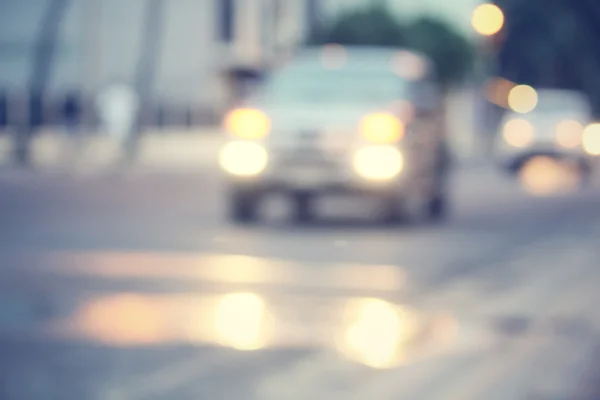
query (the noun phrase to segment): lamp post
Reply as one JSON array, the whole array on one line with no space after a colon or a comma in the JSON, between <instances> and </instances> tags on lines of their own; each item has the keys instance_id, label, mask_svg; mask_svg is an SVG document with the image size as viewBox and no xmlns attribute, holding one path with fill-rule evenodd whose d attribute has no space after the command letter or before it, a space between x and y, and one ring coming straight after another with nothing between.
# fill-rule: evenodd
<instances>
[{"instance_id":1,"label":"lamp post","mask_svg":"<svg viewBox=\"0 0 600 400\"><path fill-rule=\"evenodd\" d=\"M494 40L497 35L501 33L505 23L505 16L503 10L495 4L489 3L482 3L473 10L471 21L472 27L479 36L478 45L478 59L476 72L475 127L477 133L475 137L476 148L485 155L491 154L493 139L491 133L492 126L491 109L485 95L485 84L489 75L490 66L492 61L489 54L489 49L490 40Z\"/></svg>"}]
</instances>

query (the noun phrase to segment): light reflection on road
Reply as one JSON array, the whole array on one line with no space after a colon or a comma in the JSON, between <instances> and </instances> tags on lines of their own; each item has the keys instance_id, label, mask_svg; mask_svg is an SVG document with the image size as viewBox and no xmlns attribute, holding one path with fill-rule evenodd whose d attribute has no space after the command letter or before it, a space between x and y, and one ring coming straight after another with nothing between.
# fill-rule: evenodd
<instances>
[{"instance_id":1,"label":"light reflection on road","mask_svg":"<svg viewBox=\"0 0 600 400\"><path fill-rule=\"evenodd\" d=\"M547 196L555 194L566 193L572 192L578 188L580 184L581 177L578 171L573 166L563 163L558 162L550 158L544 157L537 157L528 162L524 167L519 176L521 183L527 192L533 195L540 196Z\"/></svg>"},{"instance_id":2,"label":"light reflection on road","mask_svg":"<svg viewBox=\"0 0 600 400\"><path fill-rule=\"evenodd\" d=\"M53 270L60 273L110 279L166 279L229 284L291 286L303 288L317 288L383 292L390 294L399 294L405 286L405 273L400 267L388 265L371 265L300 263L289 261L236 255L208 254L170 255L150 253L125 253L114 252L86 253L54 253L46 258L46 263L53 265Z\"/></svg>"},{"instance_id":3,"label":"light reflection on road","mask_svg":"<svg viewBox=\"0 0 600 400\"><path fill-rule=\"evenodd\" d=\"M40 332L51 337L95 342L117 347L155 346L170 343L185 343L197 345L213 345L247 351L277 348L314 348L334 350L349 359L376 368L391 368L412 358L411 354L433 346L451 347L456 340L457 330L448 328L454 324L439 325L436 316L424 315L399 303L406 288L404 272L400 267L378 265L312 264L261 258L210 254L176 255L145 253L106 252L100 253L81 252L77 253L52 253L41 268L52 287L60 288L62 280L77 287L72 294L64 293L66 306L45 324ZM175 282L199 284L182 287Z\"/></svg>"},{"instance_id":4,"label":"light reflection on road","mask_svg":"<svg viewBox=\"0 0 600 400\"><path fill-rule=\"evenodd\" d=\"M246 351L259 350L265 348L298 347L335 349L351 360L375 368L390 368L405 362L413 342L421 340L424 332L438 329L435 335L428 338L427 347L440 345L442 338L445 345L452 345L457 332L448 326L440 332L440 325L403 307L375 298L340 298L320 299L316 308L314 298L288 296L268 297L252 292L207 295L143 295L123 293L91 297L82 303L72 315L49 324L45 332L53 336L97 342L114 346L144 346L180 342L215 345Z\"/></svg>"}]
</instances>

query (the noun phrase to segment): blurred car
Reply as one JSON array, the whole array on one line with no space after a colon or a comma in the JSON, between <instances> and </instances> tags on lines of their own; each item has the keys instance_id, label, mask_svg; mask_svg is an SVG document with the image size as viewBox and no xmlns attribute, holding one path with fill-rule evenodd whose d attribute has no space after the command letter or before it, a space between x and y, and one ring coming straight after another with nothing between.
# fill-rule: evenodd
<instances>
[{"instance_id":1,"label":"blurred car","mask_svg":"<svg viewBox=\"0 0 600 400\"><path fill-rule=\"evenodd\" d=\"M525 113L509 112L502 119L496 139L495 149L496 159L505 170L512 174L518 173L532 159L542 157L552 159L558 162L565 162L576 166L583 175L587 176L591 170L593 162L594 151L589 139L594 139L586 131L593 130L591 108L588 100L582 93L566 90L543 89L537 91L537 102L531 111Z\"/></svg>"},{"instance_id":2,"label":"blurred car","mask_svg":"<svg viewBox=\"0 0 600 400\"><path fill-rule=\"evenodd\" d=\"M436 88L430 62L423 56L409 51L362 47L346 47L331 45L303 49L284 65L265 78L260 88L240 107L231 111L223 121L229 138L219 154L219 161L229 184L229 203L232 220L243 222L256 221L259 205L268 193L281 192L287 194L293 202L295 219L300 222L314 218L314 201L320 196L331 194L369 194L382 201L384 218L388 221L400 221L414 211L423 211L427 217L438 219L445 215L447 199L446 183L448 159L441 98Z\"/></svg>"}]
</instances>

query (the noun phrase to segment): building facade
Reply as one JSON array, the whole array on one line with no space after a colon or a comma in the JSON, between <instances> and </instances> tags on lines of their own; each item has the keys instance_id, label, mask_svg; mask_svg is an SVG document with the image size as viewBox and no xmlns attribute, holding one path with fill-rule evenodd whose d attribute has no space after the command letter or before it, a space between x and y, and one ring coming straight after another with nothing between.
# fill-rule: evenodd
<instances>
[{"instance_id":1,"label":"building facade","mask_svg":"<svg viewBox=\"0 0 600 400\"><path fill-rule=\"evenodd\" d=\"M155 64L154 72L146 84L151 98L173 108L191 104L195 108L213 109L218 113L227 107L236 90L239 76L248 76L267 67L282 54L304 41L312 26L319 20L331 20L350 8L366 6L381 0L0 0L0 89L12 92L27 89L33 70L32 55L46 17L54 4L63 1L67 6L61 16L54 55L51 59L48 78L48 88L51 93L62 93L76 88L89 94L96 93L111 82L134 83L140 74L140 61L145 51L151 53L146 64ZM459 25L470 17L469 11L478 0L393 0L386 4L401 18L410 18L424 13L443 14ZM148 30L148 7L160 7L158 24ZM150 40L148 32L155 33Z\"/></svg>"},{"instance_id":2,"label":"building facade","mask_svg":"<svg viewBox=\"0 0 600 400\"><path fill-rule=\"evenodd\" d=\"M308 31L315 0L67 0L68 6L61 18L56 47L49 74L48 90L57 94L77 88L92 94L114 81L134 83L140 70L140 60L143 51L148 49L146 40L148 7L161 6L158 42L149 47L155 52L150 59L157 64L150 84L152 96L168 103L192 102L200 106L219 108L226 106L231 90L231 77L259 70L269 65L278 54L300 43ZM56 2L52 0L0 0L0 90L17 91L27 88L33 67L32 56L45 17Z\"/></svg>"}]
</instances>

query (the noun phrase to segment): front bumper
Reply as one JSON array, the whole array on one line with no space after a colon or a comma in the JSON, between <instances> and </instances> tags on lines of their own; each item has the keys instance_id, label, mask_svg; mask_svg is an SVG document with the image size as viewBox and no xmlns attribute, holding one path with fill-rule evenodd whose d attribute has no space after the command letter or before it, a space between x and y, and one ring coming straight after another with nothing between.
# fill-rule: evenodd
<instances>
[{"instance_id":1,"label":"front bumper","mask_svg":"<svg viewBox=\"0 0 600 400\"><path fill-rule=\"evenodd\" d=\"M401 189L407 182L406 171L402 170L399 174L389 179L368 179L361 176L354 170L351 153L334 157L321 157L317 156L307 157L273 155L271 159L269 165L262 173L249 177L240 177L226 174L226 178L229 184L237 186L247 186L257 190L266 191L280 191L284 192L295 191L340 192L375 193L392 189Z\"/></svg>"}]
</instances>

